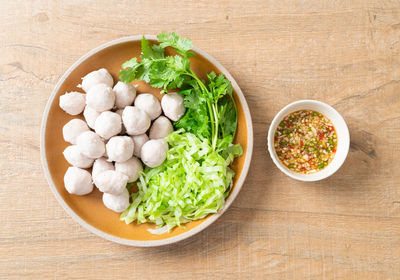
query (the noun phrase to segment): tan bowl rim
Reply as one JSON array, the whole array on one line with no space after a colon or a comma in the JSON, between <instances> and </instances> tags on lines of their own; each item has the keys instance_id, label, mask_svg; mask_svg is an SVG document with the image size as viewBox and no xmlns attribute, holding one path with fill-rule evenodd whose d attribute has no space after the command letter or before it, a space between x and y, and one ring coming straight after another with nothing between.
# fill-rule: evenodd
<instances>
[{"instance_id":1,"label":"tan bowl rim","mask_svg":"<svg viewBox=\"0 0 400 280\"><path fill-rule=\"evenodd\" d=\"M89 224L75 213L62 198L57 189L51 177L48 166L45 150L45 130L50 109L61 86L74 69L91 56L111 46L132 41L137 41L142 39L142 35L136 35L121 38L108 42L93 49L79 59L62 75L51 94L44 111L42 119L40 137L40 151L42 164L46 178L54 195L59 203L69 215L83 227L93 233L107 240L117 243L130 246L145 247L161 246L177 242L183 240L196 234L203 230L215 221L227 210L238 194L244 182L247 175L251 160L253 148L253 131L250 111L244 96L236 81L224 67L214 58L199 48L194 47L193 50L203 56L219 69L231 82L234 89L242 105L245 116L247 129L247 147L246 156L242 171L235 186L230 194L223 207L218 213L214 214L204 222L190 230L179 235L160 240L142 241L126 239L114 236L106 233L94 227ZM156 35L145 35L145 38L151 40L157 40Z\"/></svg>"}]
</instances>

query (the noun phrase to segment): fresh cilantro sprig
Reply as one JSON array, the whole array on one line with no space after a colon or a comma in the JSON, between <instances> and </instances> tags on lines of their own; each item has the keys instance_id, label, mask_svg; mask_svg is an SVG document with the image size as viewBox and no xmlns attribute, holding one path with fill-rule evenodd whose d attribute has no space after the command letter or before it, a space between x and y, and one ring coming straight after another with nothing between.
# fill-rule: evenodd
<instances>
[{"instance_id":1,"label":"fresh cilantro sprig","mask_svg":"<svg viewBox=\"0 0 400 280\"><path fill-rule=\"evenodd\" d=\"M222 74L218 75L213 72L207 74L207 81L202 81L193 71L190 67L190 57L196 55L190 50L193 48L192 41L188 38L182 38L176 33L167 34L166 32L162 32L157 36L159 44L154 44L150 45L149 41L143 37L141 43L142 53L140 57L140 61L135 57L125 62L122 66L119 76L121 81L129 83L135 80L143 80L149 83L153 87L162 89L162 94L172 89L180 89L179 93L185 96L184 103L187 110L184 116L178 121L174 123L175 127L184 129L202 138L208 139L212 145L213 150L218 150L223 151L232 146L231 144L236 133L237 123L237 109L233 94L231 82ZM165 48L170 47L178 54L174 55L165 56Z\"/></svg>"},{"instance_id":2,"label":"fresh cilantro sprig","mask_svg":"<svg viewBox=\"0 0 400 280\"><path fill-rule=\"evenodd\" d=\"M191 39L187 38L180 38L179 35L174 32L173 32L169 35L165 32L161 32L157 37L161 48L165 48L169 46L174 48L175 51L181 55L185 57L191 57L195 55L194 53L189 51L193 48L193 47Z\"/></svg>"}]
</instances>

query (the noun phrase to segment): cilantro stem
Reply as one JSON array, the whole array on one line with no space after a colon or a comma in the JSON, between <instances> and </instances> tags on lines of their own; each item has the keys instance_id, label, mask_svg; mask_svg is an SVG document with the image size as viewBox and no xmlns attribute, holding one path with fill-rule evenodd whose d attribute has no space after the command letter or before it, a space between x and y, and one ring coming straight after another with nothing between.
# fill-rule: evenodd
<instances>
[{"instance_id":1,"label":"cilantro stem","mask_svg":"<svg viewBox=\"0 0 400 280\"><path fill-rule=\"evenodd\" d=\"M236 123L233 134L233 140L236 134L238 121L238 112L236 102L233 96L233 93L231 97L233 103L236 114L235 115Z\"/></svg>"},{"instance_id":2,"label":"cilantro stem","mask_svg":"<svg viewBox=\"0 0 400 280\"><path fill-rule=\"evenodd\" d=\"M209 112L209 116L210 116L212 136L211 135L212 145L212 149L215 150L216 148L218 136L218 116L217 112L218 112L216 105L214 102L211 106L209 99L209 95L210 97L211 95L209 91L205 85L197 76L193 71L192 69L189 69L189 75L194 78L202 90L206 101Z\"/></svg>"},{"instance_id":3,"label":"cilantro stem","mask_svg":"<svg viewBox=\"0 0 400 280\"><path fill-rule=\"evenodd\" d=\"M215 128L212 145L213 149L214 151L215 149L217 144L218 136L218 129L219 125L218 116L218 110L217 105L215 102L213 105L213 110L215 121Z\"/></svg>"}]
</instances>

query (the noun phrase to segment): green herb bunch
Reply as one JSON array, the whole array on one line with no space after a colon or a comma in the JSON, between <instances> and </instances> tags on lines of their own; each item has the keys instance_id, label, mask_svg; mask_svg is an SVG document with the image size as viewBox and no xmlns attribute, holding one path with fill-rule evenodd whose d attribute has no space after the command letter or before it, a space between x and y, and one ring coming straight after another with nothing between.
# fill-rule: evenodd
<instances>
[{"instance_id":1,"label":"green herb bunch","mask_svg":"<svg viewBox=\"0 0 400 280\"><path fill-rule=\"evenodd\" d=\"M223 152L227 149L241 149L240 145L231 145L236 133L238 119L236 103L233 97L231 82L222 74L218 75L213 72L208 73L206 81L200 79L191 68L190 57L196 56L191 50L193 47L191 39L181 37L175 33L168 34L164 31L157 36L159 44L151 44L144 36L141 42L142 53L139 60L135 57L124 63L119 74L120 80L124 82L129 83L135 80L143 80L150 84L153 88L161 88L163 94L171 90L178 90L178 93L184 95L184 104L187 110L184 116L178 121L174 123L176 129L182 128L187 132L193 133L200 138L208 140L213 150ZM166 55L165 48L170 47L175 51L176 55Z\"/></svg>"}]
</instances>

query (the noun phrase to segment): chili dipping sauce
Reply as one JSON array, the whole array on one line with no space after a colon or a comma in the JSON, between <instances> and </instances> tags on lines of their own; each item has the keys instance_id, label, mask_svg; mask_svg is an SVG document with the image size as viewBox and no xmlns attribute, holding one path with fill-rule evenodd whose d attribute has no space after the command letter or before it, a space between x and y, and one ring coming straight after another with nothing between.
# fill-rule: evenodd
<instances>
[{"instance_id":1,"label":"chili dipping sauce","mask_svg":"<svg viewBox=\"0 0 400 280\"><path fill-rule=\"evenodd\" d=\"M318 172L327 166L333 159L335 155L337 146L337 136L336 131L332 123L327 117L320 113L312 110L300 110L287 115L281 122L276 130L274 137L274 145L278 158L285 166L291 170L299 173L308 174Z\"/></svg>"}]
</instances>

